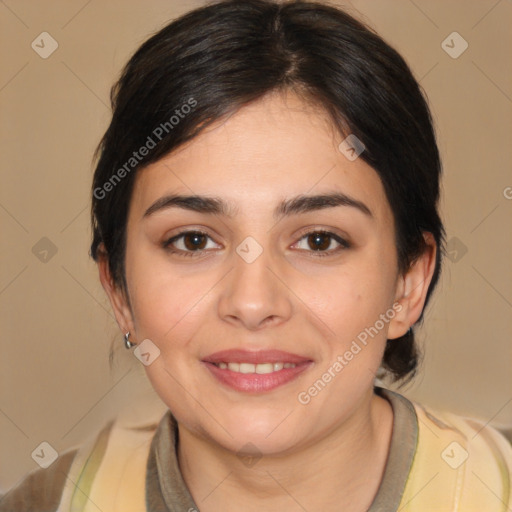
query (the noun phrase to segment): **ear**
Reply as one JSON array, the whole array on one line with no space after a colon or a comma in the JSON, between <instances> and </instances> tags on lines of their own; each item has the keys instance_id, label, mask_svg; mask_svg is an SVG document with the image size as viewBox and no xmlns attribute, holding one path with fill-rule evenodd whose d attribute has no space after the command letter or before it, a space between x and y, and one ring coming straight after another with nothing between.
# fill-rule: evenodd
<instances>
[{"instance_id":1,"label":"ear","mask_svg":"<svg viewBox=\"0 0 512 512\"><path fill-rule=\"evenodd\" d=\"M398 279L395 298L395 303L398 303L401 307L394 307L396 313L394 318L390 321L387 339L394 339L402 336L407 333L408 329L419 319L423 310L429 286L435 269L437 249L437 245L433 235L425 231L423 235L426 243L426 247L422 255L415 260L405 275L401 275Z\"/></svg>"},{"instance_id":2,"label":"ear","mask_svg":"<svg viewBox=\"0 0 512 512\"><path fill-rule=\"evenodd\" d=\"M115 284L110 272L107 254L102 243L98 250L98 265L100 281L108 297L116 319L117 323L123 334L129 332L133 335L135 330L132 313L125 295L122 289Z\"/></svg>"}]
</instances>

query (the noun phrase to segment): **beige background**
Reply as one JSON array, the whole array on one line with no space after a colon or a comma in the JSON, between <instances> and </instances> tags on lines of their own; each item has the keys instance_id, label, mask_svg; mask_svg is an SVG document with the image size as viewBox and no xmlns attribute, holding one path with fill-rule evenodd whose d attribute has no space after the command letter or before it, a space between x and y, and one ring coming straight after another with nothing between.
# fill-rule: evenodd
<instances>
[{"instance_id":1,"label":"beige background","mask_svg":"<svg viewBox=\"0 0 512 512\"><path fill-rule=\"evenodd\" d=\"M149 35L171 19L203 1L152 0L72 1L6 0L0 3L0 51L1 161L0 220L2 243L0 274L1 343L0 412L0 490L12 485L27 471L37 467L30 454L44 440L59 452L79 442L122 408L158 403L134 354L126 351L88 253L90 239L89 216L92 153L109 121L109 88L129 55ZM429 96L436 121L445 170L442 205L453 261L447 260L443 277L421 333L427 355L420 376L403 393L427 404L474 416L505 429L512 429L512 265L512 187L510 130L512 109L512 1L357 0L347 5L350 12L364 19L403 54ZM48 59L42 59L30 46L42 31L50 33L60 46ZM455 30L470 44L458 59L450 58L440 44ZM108 369L108 347L114 338L119 349L113 372ZM46 254L47 262L39 260L49 245L48 238L58 252Z\"/></svg>"}]
</instances>

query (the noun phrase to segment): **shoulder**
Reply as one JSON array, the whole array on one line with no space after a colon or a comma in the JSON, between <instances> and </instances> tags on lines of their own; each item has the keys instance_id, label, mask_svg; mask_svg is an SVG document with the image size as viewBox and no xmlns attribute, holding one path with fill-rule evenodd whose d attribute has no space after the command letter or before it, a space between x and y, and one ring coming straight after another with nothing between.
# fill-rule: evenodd
<instances>
[{"instance_id":1,"label":"shoulder","mask_svg":"<svg viewBox=\"0 0 512 512\"><path fill-rule=\"evenodd\" d=\"M45 469L41 468L28 473L23 480L6 493L0 497L0 512L27 512L34 511L34 506L37 505L38 509L50 512L56 511L65 485L68 472L79 449L73 449L62 453L52 465Z\"/></svg>"},{"instance_id":2,"label":"shoulder","mask_svg":"<svg viewBox=\"0 0 512 512\"><path fill-rule=\"evenodd\" d=\"M100 440L108 436L115 421L111 420L98 430L89 435L82 443L61 453L58 457L49 467L36 469L27 474L20 482L0 497L0 512L31 512L36 511L54 512L58 510L64 496L70 487L74 487L84 463L98 446Z\"/></svg>"},{"instance_id":3,"label":"shoulder","mask_svg":"<svg viewBox=\"0 0 512 512\"><path fill-rule=\"evenodd\" d=\"M425 406L413 403L418 421L418 437L416 450L402 503L406 506L409 499L410 510L421 512L421 503L437 504L435 510L443 511L460 510L467 512L485 510L489 512L499 511L512 505L512 445L502 434L488 424L448 412L433 410Z\"/></svg>"},{"instance_id":4,"label":"shoulder","mask_svg":"<svg viewBox=\"0 0 512 512\"><path fill-rule=\"evenodd\" d=\"M75 493L76 483L80 478L81 486L90 485L98 479L108 483L112 480L104 476L112 470L112 464L124 464L125 459L136 451L140 465L144 463L144 456L139 456L141 444L147 445L152 439L158 422L166 411L166 407L154 398L149 397L145 403L127 407L92 433L81 444L61 453L54 463L46 469L38 469L29 473L16 485L0 497L0 512L29 512L39 511L52 512L72 509L71 503L80 498L79 493ZM107 488L105 494L113 494Z\"/></svg>"}]
</instances>

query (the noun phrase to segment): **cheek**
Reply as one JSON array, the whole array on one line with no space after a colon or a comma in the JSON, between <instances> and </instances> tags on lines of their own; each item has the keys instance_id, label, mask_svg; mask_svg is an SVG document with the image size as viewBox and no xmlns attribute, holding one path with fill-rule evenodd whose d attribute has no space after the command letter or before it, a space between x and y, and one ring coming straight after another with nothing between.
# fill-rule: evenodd
<instances>
[{"instance_id":1,"label":"cheek","mask_svg":"<svg viewBox=\"0 0 512 512\"><path fill-rule=\"evenodd\" d=\"M332 337L333 333L338 342L344 344L354 338L364 329L373 325L379 317L389 309L394 293L394 278L392 262L386 262L382 259L362 255L358 258L355 258L341 269L329 273L324 276L317 276L313 285L310 278L304 279L299 289L298 294L312 311L328 326Z\"/></svg>"},{"instance_id":2,"label":"cheek","mask_svg":"<svg viewBox=\"0 0 512 512\"><path fill-rule=\"evenodd\" d=\"M322 358L308 383L302 390L299 400L311 400L319 410L344 397L344 405L348 408L352 407L363 392L371 386L382 360L390 320L395 316L391 306L392 294L390 290L390 279L374 261L368 262L361 258L358 262L346 267L342 272L332 273L329 278L318 279L315 286L311 286L311 282L304 282L300 293L305 297L304 301L313 313L312 317L320 318L327 334L323 338ZM323 393L323 388L327 388L329 392Z\"/></svg>"},{"instance_id":3,"label":"cheek","mask_svg":"<svg viewBox=\"0 0 512 512\"><path fill-rule=\"evenodd\" d=\"M192 335L198 316L208 301L208 291L214 284L213 276L203 273L199 279L175 269L172 269L167 261L159 255L147 253L141 250L137 253L133 253L127 258L126 267L127 278L137 337L141 339L149 338L159 346L160 350L166 350L169 345L168 341L172 340L173 347L186 344Z\"/></svg>"},{"instance_id":4,"label":"cheek","mask_svg":"<svg viewBox=\"0 0 512 512\"><path fill-rule=\"evenodd\" d=\"M144 279L144 286L139 288L133 299L133 311L136 322L137 337L151 338L162 349L169 346L169 340L174 348L180 345L185 345L193 334L194 328L203 309L207 304L206 291L210 287L204 284L198 285L190 280L185 281L178 278L171 279L162 277Z\"/></svg>"}]
</instances>

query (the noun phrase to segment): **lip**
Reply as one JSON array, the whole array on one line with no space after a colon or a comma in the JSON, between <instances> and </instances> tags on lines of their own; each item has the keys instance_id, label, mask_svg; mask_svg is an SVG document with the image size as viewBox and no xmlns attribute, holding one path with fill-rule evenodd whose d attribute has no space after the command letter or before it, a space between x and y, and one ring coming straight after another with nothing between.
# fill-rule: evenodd
<instances>
[{"instance_id":1,"label":"lip","mask_svg":"<svg viewBox=\"0 0 512 512\"><path fill-rule=\"evenodd\" d=\"M224 350L205 357L202 362L214 377L222 384L236 391L257 394L271 391L294 380L313 364L312 360L298 355L276 350L247 351L243 350ZM267 374L244 374L226 369L221 369L215 365L222 362L247 363L257 364L283 362L296 364L294 368L287 368Z\"/></svg>"}]
</instances>

